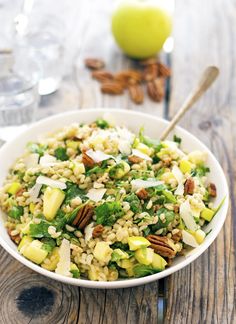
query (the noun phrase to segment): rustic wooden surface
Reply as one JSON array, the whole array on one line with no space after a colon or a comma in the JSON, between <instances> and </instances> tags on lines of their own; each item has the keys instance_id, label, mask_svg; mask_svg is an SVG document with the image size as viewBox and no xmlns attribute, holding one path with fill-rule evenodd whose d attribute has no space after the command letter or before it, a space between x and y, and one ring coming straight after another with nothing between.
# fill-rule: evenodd
<instances>
[{"instance_id":1,"label":"rustic wooden surface","mask_svg":"<svg viewBox=\"0 0 236 324\"><path fill-rule=\"evenodd\" d=\"M138 323L235 323L235 313L235 222L234 218L235 212L235 170L234 163L236 156L235 144L236 100L235 92L236 84L236 57L234 48L236 39L236 3L232 0L202 0L176 1L174 33L175 47L171 60L173 75L171 82L171 100L160 105L154 104L147 100L140 106L135 106L126 95L115 98L100 94L98 83L90 79L88 71L83 68L83 58L89 56L102 56L108 63L108 67L115 70L130 66L131 62L123 56L115 45L109 32L109 16L112 9L109 0L98 1L79 1L72 22L71 36L67 41L70 49L68 53L68 72L58 93L42 98L38 118L41 118L59 112L78 108L85 109L93 107L106 107L134 109L162 116L172 116L183 100L204 67L209 64L215 64L221 67L221 75L214 87L183 120L182 125L200 138L216 155L227 174L231 195L231 207L224 228L215 242L204 254L189 266L164 280L136 288L115 290L94 290L69 286L38 275L16 261L0 248L0 324L75 323L83 324ZM163 60L168 58L163 54Z\"/></svg>"}]
</instances>

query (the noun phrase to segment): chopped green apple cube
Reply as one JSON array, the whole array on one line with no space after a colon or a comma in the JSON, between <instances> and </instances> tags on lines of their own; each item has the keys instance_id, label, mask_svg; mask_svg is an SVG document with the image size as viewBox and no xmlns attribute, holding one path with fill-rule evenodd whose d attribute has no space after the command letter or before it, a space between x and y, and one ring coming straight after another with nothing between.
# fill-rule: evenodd
<instances>
[{"instance_id":1,"label":"chopped green apple cube","mask_svg":"<svg viewBox=\"0 0 236 324\"><path fill-rule=\"evenodd\" d=\"M98 242L95 247L93 253L95 258L99 261L107 263L110 261L113 250L112 250L107 242Z\"/></svg>"},{"instance_id":2,"label":"chopped green apple cube","mask_svg":"<svg viewBox=\"0 0 236 324\"><path fill-rule=\"evenodd\" d=\"M55 216L63 201L65 197L65 193L61 190L57 188L55 188L47 187L44 193L43 202L43 213L45 217L48 221L51 221Z\"/></svg>"},{"instance_id":3,"label":"chopped green apple cube","mask_svg":"<svg viewBox=\"0 0 236 324\"><path fill-rule=\"evenodd\" d=\"M164 270L166 265L167 265L167 263L164 258L163 258L159 255L156 253L154 253L153 256L152 262L151 264L155 270L160 270L160 271Z\"/></svg>"},{"instance_id":4,"label":"chopped green apple cube","mask_svg":"<svg viewBox=\"0 0 236 324\"><path fill-rule=\"evenodd\" d=\"M57 247L55 247L50 254L51 255L48 255L47 259L49 259L49 262L43 262L41 265L41 267L50 271L54 271L56 268L60 258L59 255L59 248Z\"/></svg>"},{"instance_id":5,"label":"chopped green apple cube","mask_svg":"<svg viewBox=\"0 0 236 324\"><path fill-rule=\"evenodd\" d=\"M204 231L200 229L196 230L198 231L195 231L194 235L196 240L198 244L201 244L204 240L206 236L206 235Z\"/></svg>"},{"instance_id":6,"label":"chopped green apple cube","mask_svg":"<svg viewBox=\"0 0 236 324\"><path fill-rule=\"evenodd\" d=\"M7 192L8 193L12 195L15 195L22 187L20 183L18 182L13 182L8 189Z\"/></svg>"},{"instance_id":7,"label":"chopped green apple cube","mask_svg":"<svg viewBox=\"0 0 236 324\"><path fill-rule=\"evenodd\" d=\"M37 264L41 264L47 256L48 252L42 248L43 243L38 240L33 240L32 242L24 246L23 245L23 250L21 247L21 251L24 256L28 259L32 261Z\"/></svg>"},{"instance_id":8,"label":"chopped green apple cube","mask_svg":"<svg viewBox=\"0 0 236 324\"><path fill-rule=\"evenodd\" d=\"M184 173L190 173L192 168L192 164L187 160L181 160L179 166L179 167L183 174Z\"/></svg>"},{"instance_id":9,"label":"chopped green apple cube","mask_svg":"<svg viewBox=\"0 0 236 324\"><path fill-rule=\"evenodd\" d=\"M18 251L22 252L21 251L22 247L23 247L30 244L33 240L30 236L23 236L23 237L20 242L18 246Z\"/></svg>"},{"instance_id":10,"label":"chopped green apple cube","mask_svg":"<svg viewBox=\"0 0 236 324\"><path fill-rule=\"evenodd\" d=\"M147 247L152 244L145 238L140 236L133 236L128 238L129 249L132 251L134 251L138 249Z\"/></svg>"},{"instance_id":11,"label":"chopped green apple cube","mask_svg":"<svg viewBox=\"0 0 236 324\"><path fill-rule=\"evenodd\" d=\"M122 259L124 260L119 260L121 261L117 262L118 266L125 269L129 269L132 268L134 263L130 260L128 259Z\"/></svg>"},{"instance_id":12,"label":"chopped green apple cube","mask_svg":"<svg viewBox=\"0 0 236 324\"><path fill-rule=\"evenodd\" d=\"M137 261L142 264L146 265L150 265L151 264L153 260L154 250L150 248L139 248L141 249L136 250L134 255Z\"/></svg>"},{"instance_id":13,"label":"chopped green apple cube","mask_svg":"<svg viewBox=\"0 0 236 324\"><path fill-rule=\"evenodd\" d=\"M201 213L201 218L205 219L206 221L210 222L215 214L215 211L209 208L204 208Z\"/></svg>"}]
</instances>

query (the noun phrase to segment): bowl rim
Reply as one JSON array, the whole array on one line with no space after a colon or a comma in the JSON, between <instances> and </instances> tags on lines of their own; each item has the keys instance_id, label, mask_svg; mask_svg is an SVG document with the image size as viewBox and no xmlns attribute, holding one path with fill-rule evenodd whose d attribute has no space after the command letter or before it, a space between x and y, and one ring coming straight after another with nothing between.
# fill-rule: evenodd
<instances>
[{"instance_id":1,"label":"bowl rim","mask_svg":"<svg viewBox=\"0 0 236 324\"><path fill-rule=\"evenodd\" d=\"M40 274L63 283L82 287L103 289L126 288L146 284L168 276L185 267L198 258L213 242L222 228L226 218L229 204L229 191L226 178L221 166L209 148L190 132L179 126L174 127L185 135L183 136L191 135L197 143L204 147L208 154L219 168L221 175L220 175L224 183L224 187L226 194L223 206L223 215L217 224L217 228L215 228L210 239L206 241L193 250L194 252L187 256L185 260L162 271L148 276L139 278L123 279L115 281L94 281L86 279L72 278L61 275L44 269L23 257L23 256L19 254L17 250L13 250L4 239L0 235L0 244L11 256L24 265ZM126 109L108 108L91 108L89 109L71 110L71 111L53 115L42 119L32 124L17 137L12 139L4 144L0 149L0 155L7 151L9 146L16 141L20 140L26 134L38 126L43 126L44 123L65 116L82 115L89 112L93 113L121 113L132 116L133 115L145 118L152 118L168 126L169 121L157 116L146 113Z\"/></svg>"}]
</instances>

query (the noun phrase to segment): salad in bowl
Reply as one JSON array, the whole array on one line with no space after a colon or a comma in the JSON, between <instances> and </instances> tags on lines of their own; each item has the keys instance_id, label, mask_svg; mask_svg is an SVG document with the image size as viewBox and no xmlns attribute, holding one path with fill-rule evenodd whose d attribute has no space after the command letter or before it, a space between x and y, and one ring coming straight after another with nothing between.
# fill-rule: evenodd
<instances>
[{"instance_id":1,"label":"salad in bowl","mask_svg":"<svg viewBox=\"0 0 236 324\"><path fill-rule=\"evenodd\" d=\"M218 196L218 187L208 176L210 169L207 163L208 153L203 150L186 151L182 146L181 137L174 135L172 139L163 141L146 135L146 129L142 127L136 132L130 128L112 121L101 115L92 121L71 123L33 141L28 141L24 150L11 167L0 190L0 207L5 216L4 224L9 236L17 247L18 254L43 269L64 277L96 281L113 281L143 277L165 271L171 268L176 259L180 258L202 245L210 232L207 225L214 219L225 199L221 196L217 207L213 202Z\"/></svg>"}]
</instances>

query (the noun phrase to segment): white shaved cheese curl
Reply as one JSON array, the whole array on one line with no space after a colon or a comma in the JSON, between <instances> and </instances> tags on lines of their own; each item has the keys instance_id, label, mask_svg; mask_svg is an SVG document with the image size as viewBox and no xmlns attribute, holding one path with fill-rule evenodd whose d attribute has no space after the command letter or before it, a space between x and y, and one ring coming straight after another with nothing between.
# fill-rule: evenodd
<instances>
[{"instance_id":1,"label":"white shaved cheese curl","mask_svg":"<svg viewBox=\"0 0 236 324\"><path fill-rule=\"evenodd\" d=\"M38 203L38 198L42 185L43 184L39 184L37 183L29 190L29 194L30 202L36 203L37 201Z\"/></svg>"},{"instance_id":2,"label":"white shaved cheese curl","mask_svg":"<svg viewBox=\"0 0 236 324\"><path fill-rule=\"evenodd\" d=\"M131 146L134 140L135 136L134 134L130 132L127 128L116 127L116 129L118 136L119 143L118 144L119 151L123 154L129 155L131 152Z\"/></svg>"},{"instance_id":3,"label":"white shaved cheese curl","mask_svg":"<svg viewBox=\"0 0 236 324\"><path fill-rule=\"evenodd\" d=\"M102 161L110 159L114 159L114 157L110 155L106 154L101 151L97 150L98 151L94 151L91 149L87 151L86 150L86 154L96 163L102 162Z\"/></svg>"},{"instance_id":4,"label":"white shaved cheese curl","mask_svg":"<svg viewBox=\"0 0 236 324\"><path fill-rule=\"evenodd\" d=\"M133 155L141 158L148 161L152 161L152 160L148 155L143 153L140 151L136 149L132 149L132 153Z\"/></svg>"},{"instance_id":5,"label":"white shaved cheese curl","mask_svg":"<svg viewBox=\"0 0 236 324\"><path fill-rule=\"evenodd\" d=\"M196 240L195 237L186 231L184 230L182 230L182 239L184 243L192 247L194 247L194 248L199 246L199 245Z\"/></svg>"},{"instance_id":6,"label":"white shaved cheese curl","mask_svg":"<svg viewBox=\"0 0 236 324\"><path fill-rule=\"evenodd\" d=\"M48 154L45 155L40 158L39 164L44 167L48 167L53 166L58 163L56 163L57 159L53 156Z\"/></svg>"},{"instance_id":7,"label":"white shaved cheese curl","mask_svg":"<svg viewBox=\"0 0 236 324\"><path fill-rule=\"evenodd\" d=\"M129 141L123 140L119 140L118 147L119 151L123 154L128 155L131 153L131 145Z\"/></svg>"},{"instance_id":8,"label":"white shaved cheese curl","mask_svg":"<svg viewBox=\"0 0 236 324\"><path fill-rule=\"evenodd\" d=\"M184 179L184 176L180 169L175 164L172 169L172 172L178 183L177 189L175 190L174 194L177 195L183 195L184 193L184 187L183 183Z\"/></svg>"},{"instance_id":9,"label":"white shaved cheese curl","mask_svg":"<svg viewBox=\"0 0 236 324\"><path fill-rule=\"evenodd\" d=\"M137 179L136 179L131 181L132 189L133 191L137 191L138 189L145 188L153 187L163 184L163 181L158 181L154 179L145 180Z\"/></svg>"},{"instance_id":10,"label":"white shaved cheese curl","mask_svg":"<svg viewBox=\"0 0 236 324\"><path fill-rule=\"evenodd\" d=\"M70 265L71 261L70 254L70 244L69 240L65 239L63 239L61 245L59 249L59 261L55 270L56 273L65 276L72 277L72 275L70 272Z\"/></svg>"},{"instance_id":11,"label":"white shaved cheese curl","mask_svg":"<svg viewBox=\"0 0 236 324\"><path fill-rule=\"evenodd\" d=\"M35 167L38 165L39 155L38 153L34 153L30 154L24 158L24 162L27 168L27 169Z\"/></svg>"},{"instance_id":12,"label":"white shaved cheese curl","mask_svg":"<svg viewBox=\"0 0 236 324\"><path fill-rule=\"evenodd\" d=\"M100 201L103 197L107 189L103 188L97 188L99 189L91 188L86 195L88 198L95 202L96 202Z\"/></svg>"},{"instance_id":13,"label":"white shaved cheese curl","mask_svg":"<svg viewBox=\"0 0 236 324\"><path fill-rule=\"evenodd\" d=\"M198 229L198 225L196 223L192 214L191 207L188 200L186 201L180 205L180 208L179 213L184 222L186 226L189 230L196 231Z\"/></svg>"},{"instance_id":14,"label":"white shaved cheese curl","mask_svg":"<svg viewBox=\"0 0 236 324\"><path fill-rule=\"evenodd\" d=\"M49 186L53 188L58 188L62 190L67 188L66 184L64 182L56 180L54 180L50 178L44 176L40 176L36 179L36 183L41 184L43 184Z\"/></svg>"},{"instance_id":15,"label":"white shaved cheese curl","mask_svg":"<svg viewBox=\"0 0 236 324\"><path fill-rule=\"evenodd\" d=\"M94 224L93 222L91 223L85 227L84 231L85 235L85 242L87 242L92 238L92 234L94 229Z\"/></svg>"}]
</instances>

